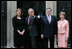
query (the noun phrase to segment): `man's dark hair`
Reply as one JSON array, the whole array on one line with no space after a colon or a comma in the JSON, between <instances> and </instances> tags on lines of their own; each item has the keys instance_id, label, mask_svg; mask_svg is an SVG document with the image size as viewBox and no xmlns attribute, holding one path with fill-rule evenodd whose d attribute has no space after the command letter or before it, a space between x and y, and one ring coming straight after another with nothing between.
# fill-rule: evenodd
<instances>
[{"instance_id":1,"label":"man's dark hair","mask_svg":"<svg viewBox=\"0 0 72 49\"><path fill-rule=\"evenodd\" d=\"M45 8L47 9L45 10L50 9L51 12L53 10L50 8Z\"/></svg>"}]
</instances>

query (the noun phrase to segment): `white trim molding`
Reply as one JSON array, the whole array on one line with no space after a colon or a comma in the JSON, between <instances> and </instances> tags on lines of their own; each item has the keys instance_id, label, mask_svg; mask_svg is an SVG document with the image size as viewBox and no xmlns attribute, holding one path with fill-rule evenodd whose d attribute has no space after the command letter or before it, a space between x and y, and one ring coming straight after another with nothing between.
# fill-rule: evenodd
<instances>
[{"instance_id":1,"label":"white trim molding","mask_svg":"<svg viewBox=\"0 0 72 49\"><path fill-rule=\"evenodd\" d=\"M12 19L14 15L15 17L16 12L15 14L17 7L17 1L7 1L7 48L14 47L13 36L13 32Z\"/></svg>"},{"instance_id":2,"label":"white trim molding","mask_svg":"<svg viewBox=\"0 0 72 49\"><path fill-rule=\"evenodd\" d=\"M52 9L52 13L50 14L55 15L57 16L57 12L56 14L57 10L57 1L46 1L46 8L50 7Z\"/></svg>"}]
</instances>

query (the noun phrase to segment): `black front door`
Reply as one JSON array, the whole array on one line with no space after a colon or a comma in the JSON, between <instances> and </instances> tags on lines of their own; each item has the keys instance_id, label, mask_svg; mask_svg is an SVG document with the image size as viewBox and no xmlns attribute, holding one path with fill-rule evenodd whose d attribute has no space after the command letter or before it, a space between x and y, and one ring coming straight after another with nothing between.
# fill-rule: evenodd
<instances>
[{"instance_id":1,"label":"black front door","mask_svg":"<svg viewBox=\"0 0 72 49\"><path fill-rule=\"evenodd\" d=\"M36 16L40 15L40 17L44 15L45 15L45 1L17 1L17 8L21 8L23 11L24 15L22 16L27 17L28 15L28 10L29 8L33 8ZM42 48L43 46L43 42L42 44L43 41L40 36L41 30L41 18L39 18L37 26L37 28L39 35L37 38L37 44L39 48Z\"/></svg>"},{"instance_id":2,"label":"black front door","mask_svg":"<svg viewBox=\"0 0 72 49\"><path fill-rule=\"evenodd\" d=\"M17 1L17 8L21 8L23 10L24 16L27 16L28 14L28 10L29 8L33 8L35 12L35 15L44 15L45 13L44 14L45 8L45 1Z\"/></svg>"},{"instance_id":3,"label":"black front door","mask_svg":"<svg viewBox=\"0 0 72 49\"><path fill-rule=\"evenodd\" d=\"M1 48L6 48L7 44L7 1L1 1Z\"/></svg>"}]
</instances>

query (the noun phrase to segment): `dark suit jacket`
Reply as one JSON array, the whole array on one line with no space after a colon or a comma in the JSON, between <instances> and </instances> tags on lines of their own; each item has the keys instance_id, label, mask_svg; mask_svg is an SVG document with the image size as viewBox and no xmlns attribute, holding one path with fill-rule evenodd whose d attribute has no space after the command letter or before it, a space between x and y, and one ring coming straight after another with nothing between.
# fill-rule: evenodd
<instances>
[{"instance_id":1,"label":"dark suit jacket","mask_svg":"<svg viewBox=\"0 0 72 49\"><path fill-rule=\"evenodd\" d=\"M49 24L47 17L48 16L45 16L41 17L41 34L45 35L43 36L46 37L50 37L48 36L53 37L54 37L55 34L57 34L57 22L55 16L52 16L51 14L51 23Z\"/></svg>"},{"instance_id":2,"label":"dark suit jacket","mask_svg":"<svg viewBox=\"0 0 72 49\"><path fill-rule=\"evenodd\" d=\"M35 15L35 19L34 17L31 17L29 26L28 23L28 17L26 17L25 22L25 28L27 32L27 34L29 34L31 36L38 36L37 27L36 26L38 19ZM29 32L28 33L28 31L29 31Z\"/></svg>"}]
</instances>

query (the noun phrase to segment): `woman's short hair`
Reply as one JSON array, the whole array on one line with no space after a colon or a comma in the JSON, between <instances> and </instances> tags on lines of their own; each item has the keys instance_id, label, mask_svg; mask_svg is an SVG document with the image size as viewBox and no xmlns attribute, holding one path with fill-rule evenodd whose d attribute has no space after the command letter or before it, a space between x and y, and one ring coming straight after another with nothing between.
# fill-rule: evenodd
<instances>
[{"instance_id":1,"label":"woman's short hair","mask_svg":"<svg viewBox=\"0 0 72 49\"><path fill-rule=\"evenodd\" d=\"M21 12L21 17L23 14L23 12L21 8L19 8L15 11L17 12L19 9ZM17 14L16 15L17 17Z\"/></svg>"},{"instance_id":2,"label":"woman's short hair","mask_svg":"<svg viewBox=\"0 0 72 49\"><path fill-rule=\"evenodd\" d=\"M65 11L64 13L63 11L59 13L59 17L62 13L63 14L65 18L66 16Z\"/></svg>"}]
</instances>

